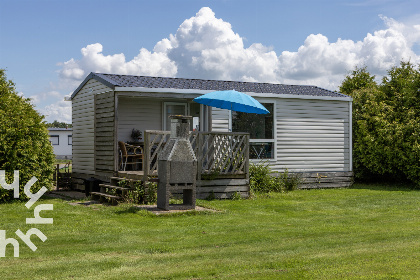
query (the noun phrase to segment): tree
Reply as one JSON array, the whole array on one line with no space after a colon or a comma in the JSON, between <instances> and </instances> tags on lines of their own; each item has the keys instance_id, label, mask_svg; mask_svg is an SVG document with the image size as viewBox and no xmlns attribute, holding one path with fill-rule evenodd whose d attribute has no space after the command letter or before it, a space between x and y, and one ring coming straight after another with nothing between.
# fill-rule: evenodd
<instances>
[{"instance_id":1,"label":"tree","mask_svg":"<svg viewBox=\"0 0 420 280\"><path fill-rule=\"evenodd\" d=\"M357 69L343 81L340 91L353 97L353 146L354 170L356 178L366 178L374 176L390 176L396 179L408 179L420 186L420 110L419 106L420 98L420 71L408 62L401 62L400 67L394 67L388 71L388 76L383 78L382 83L378 86L374 81L374 77L369 74L365 68Z\"/></svg>"},{"instance_id":2,"label":"tree","mask_svg":"<svg viewBox=\"0 0 420 280\"><path fill-rule=\"evenodd\" d=\"M39 180L32 186L31 190L34 194L43 186L50 188L52 183L54 156L52 147L49 141L48 131L41 115L35 110L29 99L27 99L18 95L14 83L6 78L5 70L0 69L0 170L5 170L7 183L12 183L14 170L19 170L19 174L20 200L26 200L27 198L23 191L25 184L34 176ZM0 188L0 202L8 201L13 199L13 191Z\"/></svg>"},{"instance_id":3,"label":"tree","mask_svg":"<svg viewBox=\"0 0 420 280\"><path fill-rule=\"evenodd\" d=\"M365 179L374 176L374 175L364 163L365 159L367 159L370 152L367 152L365 146L370 142L366 142L368 135L365 134L368 132L374 133L374 124L371 123L372 119L368 118L371 114L370 110L375 110L376 106L374 100L378 90L378 86L375 81L375 76L371 75L367 71L367 67L360 68L356 68L350 75L346 76L339 89L341 93L349 95L353 98L352 126L353 142L353 160L354 174L357 179Z\"/></svg>"},{"instance_id":4,"label":"tree","mask_svg":"<svg viewBox=\"0 0 420 280\"><path fill-rule=\"evenodd\" d=\"M356 67L349 76L346 77L342 83L342 84L339 89L341 93L349 95L352 95L353 92L357 90L368 88L376 88L377 86L376 82L375 81L375 76L367 72L367 67L360 68Z\"/></svg>"},{"instance_id":5,"label":"tree","mask_svg":"<svg viewBox=\"0 0 420 280\"><path fill-rule=\"evenodd\" d=\"M383 130L386 145L393 147L389 157L389 164L388 169L400 176L404 176L420 185L420 70L408 62L401 62L400 67L393 67L388 73L388 77L384 77L381 87L381 91L384 97L383 103L386 113L384 117L385 120Z\"/></svg>"},{"instance_id":6,"label":"tree","mask_svg":"<svg viewBox=\"0 0 420 280\"><path fill-rule=\"evenodd\" d=\"M46 124L48 128L71 128L72 126L72 124L69 124L64 122L60 122L56 120L53 121L55 122L49 123Z\"/></svg>"}]
</instances>

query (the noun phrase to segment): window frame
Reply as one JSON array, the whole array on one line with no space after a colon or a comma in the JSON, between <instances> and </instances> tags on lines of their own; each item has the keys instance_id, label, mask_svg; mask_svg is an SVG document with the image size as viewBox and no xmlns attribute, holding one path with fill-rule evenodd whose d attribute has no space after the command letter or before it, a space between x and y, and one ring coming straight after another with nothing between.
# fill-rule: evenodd
<instances>
[{"instance_id":1,"label":"window frame","mask_svg":"<svg viewBox=\"0 0 420 280\"><path fill-rule=\"evenodd\" d=\"M68 145L72 145L72 135L68 135ZM71 140L70 141L70 139L71 139Z\"/></svg>"},{"instance_id":2,"label":"window frame","mask_svg":"<svg viewBox=\"0 0 420 280\"><path fill-rule=\"evenodd\" d=\"M56 146L60 144L60 140L59 142L60 138L59 135L49 135L50 140L49 138L51 144L54 146ZM57 144L54 144L52 140L50 139L55 138L57 139Z\"/></svg>"},{"instance_id":3,"label":"window frame","mask_svg":"<svg viewBox=\"0 0 420 280\"><path fill-rule=\"evenodd\" d=\"M261 104L273 104L273 110L272 114L273 120L273 138L271 139L249 139L250 145L249 149L250 147L251 149L251 143L273 143L273 157L271 158L261 158L255 159L249 158L250 162L259 162L263 160L271 162L277 161L277 143L276 139L277 135L276 122L277 122L276 113L276 100L266 100L262 101L258 100ZM229 111L229 116L230 120L229 124L231 129L230 131L232 131L233 123L233 115L231 111Z\"/></svg>"},{"instance_id":4,"label":"window frame","mask_svg":"<svg viewBox=\"0 0 420 280\"><path fill-rule=\"evenodd\" d=\"M170 105L181 105L185 107L184 115L187 115L189 110L189 107L187 102L163 102L163 125L162 130L164 131L168 131L166 130L167 122L167 118L169 117L167 114L167 106ZM169 129L170 131L170 128Z\"/></svg>"}]
</instances>

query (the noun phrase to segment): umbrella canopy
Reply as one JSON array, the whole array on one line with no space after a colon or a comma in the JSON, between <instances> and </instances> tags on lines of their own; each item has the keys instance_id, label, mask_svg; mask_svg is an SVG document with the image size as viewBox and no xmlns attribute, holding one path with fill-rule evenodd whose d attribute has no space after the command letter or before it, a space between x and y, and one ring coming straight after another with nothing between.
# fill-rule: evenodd
<instances>
[{"instance_id":1,"label":"umbrella canopy","mask_svg":"<svg viewBox=\"0 0 420 280\"><path fill-rule=\"evenodd\" d=\"M264 106L252 97L246 94L232 90L227 90L225 91L217 91L208 93L194 99L195 102L209 106L241 112L250 113L262 114L266 114L270 113Z\"/></svg>"}]
</instances>

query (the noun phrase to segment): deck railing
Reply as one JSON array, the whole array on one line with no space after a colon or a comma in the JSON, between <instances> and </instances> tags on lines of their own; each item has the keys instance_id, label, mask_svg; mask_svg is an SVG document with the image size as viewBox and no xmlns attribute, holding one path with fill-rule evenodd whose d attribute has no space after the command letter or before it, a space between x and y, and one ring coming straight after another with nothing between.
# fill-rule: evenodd
<instances>
[{"instance_id":1,"label":"deck railing","mask_svg":"<svg viewBox=\"0 0 420 280\"><path fill-rule=\"evenodd\" d=\"M155 176L157 175L158 157L163 148L165 144L169 139L170 135L170 131L162 131L146 130L144 134L144 165L143 169L145 175Z\"/></svg>"},{"instance_id":2,"label":"deck railing","mask_svg":"<svg viewBox=\"0 0 420 280\"><path fill-rule=\"evenodd\" d=\"M247 178L249 171L249 133L219 132L191 132L190 137L190 141L198 162L197 167L198 179L205 177L224 177L228 178L230 176ZM158 157L170 135L170 131L158 131L146 130L144 136L144 151L145 155L144 162L144 175L157 176Z\"/></svg>"},{"instance_id":3,"label":"deck railing","mask_svg":"<svg viewBox=\"0 0 420 280\"><path fill-rule=\"evenodd\" d=\"M206 176L227 176L231 175L240 176L245 176L248 174L249 164L249 133L217 132L199 132L197 146L198 173L201 177Z\"/></svg>"}]
</instances>

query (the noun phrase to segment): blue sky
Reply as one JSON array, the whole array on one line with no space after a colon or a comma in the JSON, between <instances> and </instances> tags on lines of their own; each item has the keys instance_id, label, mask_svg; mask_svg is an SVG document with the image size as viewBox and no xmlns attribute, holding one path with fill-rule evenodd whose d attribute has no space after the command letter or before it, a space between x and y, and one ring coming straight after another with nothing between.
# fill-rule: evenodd
<instances>
[{"instance_id":1,"label":"blue sky","mask_svg":"<svg viewBox=\"0 0 420 280\"><path fill-rule=\"evenodd\" d=\"M18 91L31 98L39 111L45 115L47 120L71 121L71 108L69 102L63 102L64 97L72 92L90 71L126 74L270 82L293 84L311 84L335 90L348 72L356 66L367 66L370 72L380 77L393 65L397 65L401 59L408 59L415 63L420 63L420 0L326 0L322 1L228 0L156 0L152 1L116 0L0 0L0 68L5 68L8 77L16 83Z\"/></svg>"}]
</instances>

